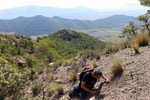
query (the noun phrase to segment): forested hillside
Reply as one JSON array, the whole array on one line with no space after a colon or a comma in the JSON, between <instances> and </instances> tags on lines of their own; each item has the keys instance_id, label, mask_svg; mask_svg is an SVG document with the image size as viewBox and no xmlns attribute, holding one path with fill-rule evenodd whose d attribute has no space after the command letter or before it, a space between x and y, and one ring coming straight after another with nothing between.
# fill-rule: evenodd
<instances>
[{"instance_id":1,"label":"forested hillside","mask_svg":"<svg viewBox=\"0 0 150 100\"><path fill-rule=\"evenodd\" d=\"M45 34L49 34L53 32L55 32L61 29L71 29L78 30L95 29L106 29L117 28L121 28L130 21L134 20L135 18L133 17L121 15L115 15L104 19L100 19L92 21L88 20L83 20L73 19L75 20L70 19L66 19L58 17L54 17L50 18L42 16L26 17L19 17L15 19L7 20L0 20L0 32L14 32L14 33L23 35L27 36L40 35Z\"/></svg>"},{"instance_id":2,"label":"forested hillside","mask_svg":"<svg viewBox=\"0 0 150 100\"><path fill-rule=\"evenodd\" d=\"M46 37L41 38L37 38L37 40L33 40L29 37L27 37L19 35L6 35L0 34L0 91L1 89L0 96L0 100L4 100L6 99L13 100L17 100L24 99L25 97L25 90L23 90L27 87L25 86L32 85L39 75L43 73L44 69L48 67L49 70L47 70L49 73L58 67L67 60L78 55L79 52L83 52L83 50L87 50L94 55L95 50L104 48L105 45L106 44L90 36L83 33L70 30L61 30L57 32L50 35ZM34 87L33 89L33 93L38 93L38 90L34 90ZM49 67L49 63L54 63L54 65ZM50 80L48 76L47 80ZM40 88L42 87L37 87Z\"/></svg>"},{"instance_id":3,"label":"forested hillside","mask_svg":"<svg viewBox=\"0 0 150 100\"><path fill-rule=\"evenodd\" d=\"M80 51L86 50L90 50L103 49L105 47L105 43L97 39L96 39L93 37L81 32L78 32L70 30L62 29L64 30L61 30L41 39L39 42L40 44L43 41L47 42L51 40L55 42L55 48L58 53L62 58L67 58L65 59L71 58L76 55ZM40 39L39 37L38 39ZM45 55L45 52L44 53Z\"/></svg>"}]
</instances>

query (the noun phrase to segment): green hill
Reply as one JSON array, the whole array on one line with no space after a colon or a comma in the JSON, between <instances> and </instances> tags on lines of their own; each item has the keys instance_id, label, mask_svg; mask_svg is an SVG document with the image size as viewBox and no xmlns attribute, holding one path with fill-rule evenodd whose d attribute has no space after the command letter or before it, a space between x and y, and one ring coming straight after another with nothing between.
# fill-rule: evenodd
<instances>
[{"instance_id":1,"label":"green hill","mask_svg":"<svg viewBox=\"0 0 150 100\"><path fill-rule=\"evenodd\" d=\"M46 40L49 39L55 41L56 46L55 47L55 48L59 55L61 55L61 57L67 59L77 55L78 52L88 49L88 50L92 50L101 49L105 47L105 43L93 37L81 32L75 32L77 31L63 29L48 36L43 38L42 40Z\"/></svg>"},{"instance_id":2,"label":"green hill","mask_svg":"<svg viewBox=\"0 0 150 100\"><path fill-rule=\"evenodd\" d=\"M50 18L42 16L26 17L19 17L15 19L7 20L0 20L0 32L14 32L14 33L23 35L27 36L40 35L45 34L49 34L53 32L55 32L62 29L68 29L79 30L96 29L104 29L119 28L123 27L123 26L129 22L129 21L134 20L134 17L127 16L121 15L116 15L108 18L91 21L89 20L67 19L62 18L58 17L54 17Z\"/></svg>"},{"instance_id":3,"label":"green hill","mask_svg":"<svg viewBox=\"0 0 150 100\"><path fill-rule=\"evenodd\" d=\"M58 67L61 63L62 65L62 60L67 60L77 55L79 52L87 50L95 52L94 51L94 50L104 48L105 45L106 44L90 36L83 33L70 30L61 30L59 31L54 33L48 36L42 38L38 38L36 41L31 39L30 37L27 37L19 35L6 35L0 34L0 89L1 91L0 96L0 100L5 100L6 98L10 100L15 97L15 100L20 100L25 97L24 92L25 94L24 87L29 86L34 83L41 74L45 71L51 75L53 70ZM38 91L35 86L35 92L34 89L34 85L32 85L32 92L36 94ZM51 76L47 76L46 80L50 82L51 80L52 82ZM49 67L49 63L54 63L54 65ZM41 88L39 85L36 87Z\"/></svg>"}]
</instances>

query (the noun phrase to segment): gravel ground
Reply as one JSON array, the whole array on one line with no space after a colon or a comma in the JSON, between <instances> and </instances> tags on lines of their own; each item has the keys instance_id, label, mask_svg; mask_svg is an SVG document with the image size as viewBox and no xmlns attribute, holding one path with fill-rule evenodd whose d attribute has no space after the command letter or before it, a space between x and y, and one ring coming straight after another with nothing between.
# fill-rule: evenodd
<instances>
[{"instance_id":1,"label":"gravel ground","mask_svg":"<svg viewBox=\"0 0 150 100\"><path fill-rule=\"evenodd\" d=\"M97 88L100 87L100 93L99 95L94 97L88 98L85 100L150 100L150 47L148 46L146 47L142 47L139 49L140 53L140 54L135 55L133 50L130 48L122 50L121 50L113 55L116 58L122 61L123 63L123 68L124 70L122 75L111 82L112 83L107 84L103 84L103 80L101 78L97 83L95 87ZM106 76L107 77L111 77L110 67L111 65L111 57L109 56L102 56L101 59L96 62L98 66ZM69 99L68 95L68 91L75 86L70 84L65 83L64 86L66 91L64 95L60 98L58 99L63 100L67 100ZM61 69L60 71L59 68L57 73L61 73ZM92 61L88 61L89 65ZM77 81L76 85L78 83ZM73 99L76 100L78 99ZM60 80L62 80L61 78ZM64 73L64 70L63 71Z\"/></svg>"}]
</instances>

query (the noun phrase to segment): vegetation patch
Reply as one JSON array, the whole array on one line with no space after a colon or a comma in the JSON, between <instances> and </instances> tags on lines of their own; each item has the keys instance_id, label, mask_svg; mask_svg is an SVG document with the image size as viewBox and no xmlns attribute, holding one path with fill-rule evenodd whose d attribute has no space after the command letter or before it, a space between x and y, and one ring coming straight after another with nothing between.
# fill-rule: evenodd
<instances>
[{"instance_id":1,"label":"vegetation patch","mask_svg":"<svg viewBox=\"0 0 150 100\"><path fill-rule=\"evenodd\" d=\"M76 73L76 71L75 70L71 70L69 71L67 76L68 76L69 81L74 82L75 82L77 78Z\"/></svg>"},{"instance_id":2,"label":"vegetation patch","mask_svg":"<svg viewBox=\"0 0 150 100\"><path fill-rule=\"evenodd\" d=\"M113 57L112 58L112 64L111 69L113 76L114 77L115 77L122 73L123 71L122 65L123 66L121 61Z\"/></svg>"},{"instance_id":3,"label":"vegetation patch","mask_svg":"<svg viewBox=\"0 0 150 100\"><path fill-rule=\"evenodd\" d=\"M133 43L134 41L137 45L141 46L145 46L148 45L148 44L150 40L149 39L149 35L146 33L143 33L139 34L133 38Z\"/></svg>"},{"instance_id":4,"label":"vegetation patch","mask_svg":"<svg viewBox=\"0 0 150 100\"><path fill-rule=\"evenodd\" d=\"M96 64L96 59L94 59L92 63L94 69L95 68L99 66Z\"/></svg>"},{"instance_id":5,"label":"vegetation patch","mask_svg":"<svg viewBox=\"0 0 150 100\"><path fill-rule=\"evenodd\" d=\"M34 95L37 95L41 92L42 88L42 82L40 81L38 81L34 83L32 87L32 91Z\"/></svg>"},{"instance_id":6,"label":"vegetation patch","mask_svg":"<svg viewBox=\"0 0 150 100\"><path fill-rule=\"evenodd\" d=\"M134 50L136 55L137 54L139 53L139 44L135 43L132 43L131 46Z\"/></svg>"},{"instance_id":7,"label":"vegetation patch","mask_svg":"<svg viewBox=\"0 0 150 100\"><path fill-rule=\"evenodd\" d=\"M53 95L50 93L54 93L58 96L62 95L64 92L64 87L59 83L54 82L50 83L50 86L48 91L50 96L51 95Z\"/></svg>"},{"instance_id":8,"label":"vegetation patch","mask_svg":"<svg viewBox=\"0 0 150 100\"><path fill-rule=\"evenodd\" d=\"M97 50L95 55L97 60L100 60L100 55L101 57L99 50L98 52Z\"/></svg>"}]
</instances>

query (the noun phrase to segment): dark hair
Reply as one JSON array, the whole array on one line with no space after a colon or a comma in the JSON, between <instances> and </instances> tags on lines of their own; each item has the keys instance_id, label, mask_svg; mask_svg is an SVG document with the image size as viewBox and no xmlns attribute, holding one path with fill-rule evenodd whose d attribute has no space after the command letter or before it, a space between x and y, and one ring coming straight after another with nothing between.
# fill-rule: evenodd
<instances>
[{"instance_id":1,"label":"dark hair","mask_svg":"<svg viewBox=\"0 0 150 100\"><path fill-rule=\"evenodd\" d=\"M102 76L102 71L101 73L100 69L94 69L93 74L97 76Z\"/></svg>"}]
</instances>

